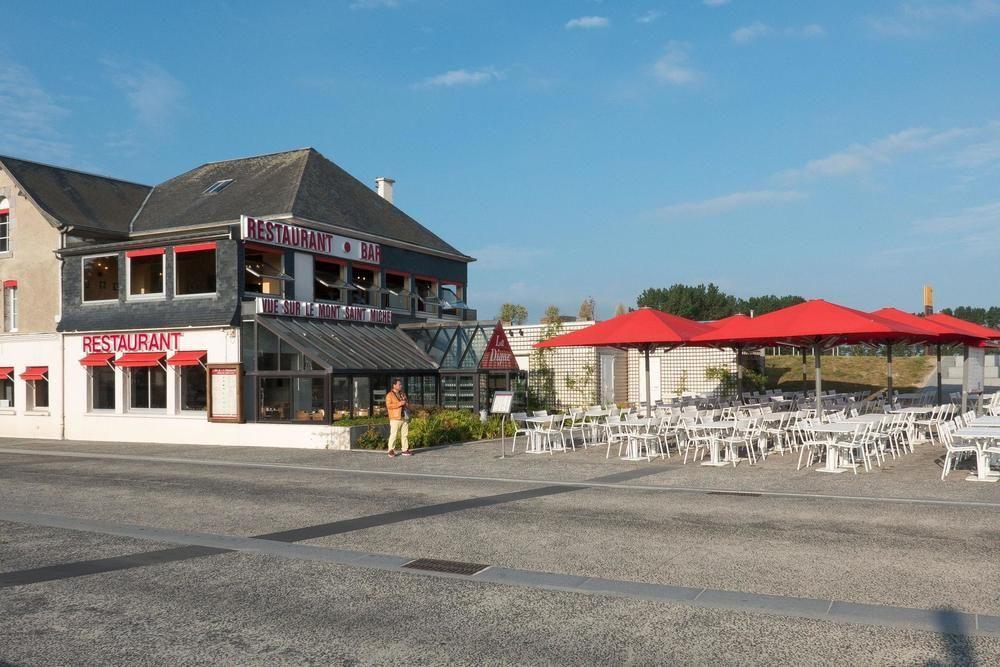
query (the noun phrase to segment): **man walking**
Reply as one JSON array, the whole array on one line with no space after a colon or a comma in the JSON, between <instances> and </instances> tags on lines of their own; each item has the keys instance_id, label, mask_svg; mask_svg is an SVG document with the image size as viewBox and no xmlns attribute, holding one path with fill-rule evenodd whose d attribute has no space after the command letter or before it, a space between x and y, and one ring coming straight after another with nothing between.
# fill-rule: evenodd
<instances>
[{"instance_id":1,"label":"man walking","mask_svg":"<svg viewBox=\"0 0 1000 667\"><path fill-rule=\"evenodd\" d=\"M395 443L398 433L401 437L402 456L413 456L409 450L408 433L409 412L408 405L408 399L402 388L402 380L394 377L390 390L386 395L386 403L390 424L390 431L388 443L388 456L391 458L395 457Z\"/></svg>"}]
</instances>

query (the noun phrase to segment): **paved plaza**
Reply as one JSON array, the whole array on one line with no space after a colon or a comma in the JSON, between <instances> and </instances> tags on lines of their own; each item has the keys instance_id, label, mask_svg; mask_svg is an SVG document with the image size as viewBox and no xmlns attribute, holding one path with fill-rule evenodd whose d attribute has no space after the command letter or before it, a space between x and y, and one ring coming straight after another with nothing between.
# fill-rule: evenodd
<instances>
[{"instance_id":1,"label":"paved plaza","mask_svg":"<svg viewBox=\"0 0 1000 667\"><path fill-rule=\"evenodd\" d=\"M1000 485L965 482L962 469L939 481L941 448L928 446L873 473L830 475L795 468L795 455L773 455L757 466L710 468L671 459L638 464L605 458L605 449L500 458L496 441L440 448L395 461L374 453L263 448L125 444L0 439L0 664L715 664L996 664L1000 659L1000 557Z\"/></svg>"}]
</instances>

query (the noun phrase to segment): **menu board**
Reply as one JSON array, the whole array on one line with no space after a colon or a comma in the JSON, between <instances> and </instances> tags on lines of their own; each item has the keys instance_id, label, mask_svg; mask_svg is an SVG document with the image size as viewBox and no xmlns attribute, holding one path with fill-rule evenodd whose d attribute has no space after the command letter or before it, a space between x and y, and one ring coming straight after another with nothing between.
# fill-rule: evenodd
<instances>
[{"instance_id":1,"label":"menu board","mask_svg":"<svg viewBox=\"0 0 1000 667\"><path fill-rule=\"evenodd\" d=\"M243 423L242 404L242 373L240 364L208 364L208 404L207 408L208 420L212 422Z\"/></svg>"},{"instance_id":2,"label":"menu board","mask_svg":"<svg viewBox=\"0 0 1000 667\"><path fill-rule=\"evenodd\" d=\"M514 393L510 391L498 391L494 393L491 409L491 414L510 414L512 407Z\"/></svg>"}]
</instances>

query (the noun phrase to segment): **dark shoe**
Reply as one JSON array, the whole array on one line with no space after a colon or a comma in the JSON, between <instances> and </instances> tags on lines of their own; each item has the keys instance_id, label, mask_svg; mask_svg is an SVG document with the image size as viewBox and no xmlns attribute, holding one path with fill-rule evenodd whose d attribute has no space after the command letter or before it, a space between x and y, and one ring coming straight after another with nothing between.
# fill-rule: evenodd
<instances>
[{"instance_id":1,"label":"dark shoe","mask_svg":"<svg viewBox=\"0 0 1000 667\"><path fill-rule=\"evenodd\" d=\"M395 455L395 450L389 450L388 455L391 458L395 458L396 454Z\"/></svg>"},{"instance_id":2,"label":"dark shoe","mask_svg":"<svg viewBox=\"0 0 1000 667\"><path fill-rule=\"evenodd\" d=\"M414 454L410 451L404 451L403 453L402 451L402 456L411 456Z\"/></svg>"}]
</instances>

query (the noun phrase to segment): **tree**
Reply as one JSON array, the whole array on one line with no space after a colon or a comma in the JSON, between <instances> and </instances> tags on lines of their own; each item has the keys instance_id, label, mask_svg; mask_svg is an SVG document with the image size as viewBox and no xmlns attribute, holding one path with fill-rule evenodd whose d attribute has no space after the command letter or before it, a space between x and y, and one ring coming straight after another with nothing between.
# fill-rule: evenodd
<instances>
[{"instance_id":1,"label":"tree","mask_svg":"<svg viewBox=\"0 0 1000 667\"><path fill-rule=\"evenodd\" d=\"M640 307L650 307L693 320L714 320L724 318L736 312L737 301L735 297L724 293L713 283L707 285L701 284L694 286L675 284L668 288L648 288L640 294L637 302Z\"/></svg>"},{"instance_id":2,"label":"tree","mask_svg":"<svg viewBox=\"0 0 1000 667\"><path fill-rule=\"evenodd\" d=\"M545 310L542 318L541 319L541 323L546 324L553 324L561 322L561 315L558 307L554 305L549 305Z\"/></svg>"},{"instance_id":3,"label":"tree","mask_svg":"<svg viewBox=\"0 0 1000 667\"><path fill-rule=\"evenodd\" d=\"M583 301L578 312L577 319L581 321L591 321L596 319L596 303L593 297L586 297Z\"/></svg>"},{"instance_id":4,"label":"tree","mask_svg":"<svg viewBox=\"0 0 1000 667\"><path fill-rule=\"evenodd\" d=\"M737 304L737 312L749 315L752 313L756 316L768 313L801 303L805 301L802 297L790 295L783 296L769 295L762 295L739 300Z\"/></svg>"},{"instance_id":5,"label":"tree","mask_svg":"<svg viewBox=\"0 0 1000 667\"><path fill-rule=\"evenodd\" d=\"M627 310L623 303L619 302L615 310L615 317L626 314Z\"/></svg>"},{"instance_id":6,"label":"tree","mask_svg":"<svg viewBox=\"0 0 1000 667\"><path fill-rule=\"evenodd\" d=\"M500 311L496 319L515 325L523 325L527 320L528 316L528 312L525 306L519 304L505 303L500 306Z\"/></svg>"}]
</instances>

